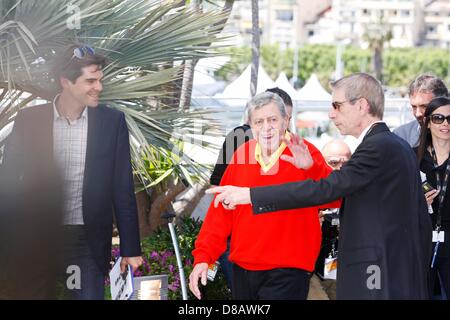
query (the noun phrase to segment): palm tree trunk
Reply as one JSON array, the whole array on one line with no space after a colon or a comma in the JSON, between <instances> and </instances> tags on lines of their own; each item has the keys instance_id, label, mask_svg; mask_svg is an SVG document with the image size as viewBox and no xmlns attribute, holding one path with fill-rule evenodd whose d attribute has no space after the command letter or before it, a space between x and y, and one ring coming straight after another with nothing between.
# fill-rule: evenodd
<instances>
[{"instance_id":1,"label":"palm tree trunk","mask_svg":"<svg viewBox=\"0 0 450 320\"><path fill-rule=\"evenodd\" d=\"M179 111L183 111L187 109L191 104L192 90L193 86L194 72L199 59L193 58L195 59L185 61L184 66L182 85L180 93ZM235 0L226 0L221 12L228 12L227 20L231 11L234 1ZM191 3L191 7L195 10L200 10L199 0L193 0ZM225 21L221 21L218 23L222 23L222 30L225 25Z\"/></svg>"},{"instance_id":2,"label":"palm tree trunk","mask_svg":"<svg viewBox=\"0 0 450 320\"><path fill-rule=\"evenodd\" d=\"M259 15L258 0L252 0L252 55L251 78L250 91L252 98L256 94L258 77L258 73L260 50L260 42L259 19Z\"/></svg>"},{"instance_id":3,"label":"palm tree trunk","mask_svg":"<svg viewBox=\"0 0 450 320\"><path fill-rule=\"evenodd\" d=\"M191 101L193 85L194 73L195 67L199 60L195 58L191 60L185 61L184 66L183 78L181 90L180 94L179 111L183 111L187 109L191 105Z\"/></svg>"},{"instance_id":4,"label":"palm tree trunk","mask_svg":"<svg viewBox=\"0 0 450 320\"><path fill-rule=\"evenodd\" d=\"M181 88L179 106L179 111L183 111L189 107L191 103L192 90L193 84L194 73L195 67L198 61L198 59L193 58L192 60L188 60L184 62L184 66L182 86ZM200 5L199 0L191 0L190 7L192 9L195 11L200 11Z\"/></svg>"},{"instance_id":5,"label":"palm tree trunk","mask_svg":"<svg viewBox=\"0 0 450 320\"><path fill-rule=\"evenodd\" d=\"M383 63L382 58L382 48L380 47L375 47L373 53L373 66L376 78L380 81L384 80L382 78Z\"/></svg>"}]
</instances>

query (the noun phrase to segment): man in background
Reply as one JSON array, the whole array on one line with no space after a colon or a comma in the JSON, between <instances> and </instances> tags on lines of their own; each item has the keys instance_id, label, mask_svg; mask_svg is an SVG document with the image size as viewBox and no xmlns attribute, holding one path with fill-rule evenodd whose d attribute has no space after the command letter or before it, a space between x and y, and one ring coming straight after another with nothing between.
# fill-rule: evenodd
<instances>
[{"instance_id":1,"label":"man in background","mask_svg":"<svg viewBox=\"0 0 450 320\"><path fill-rule=\"evenodd\" d=\"M423 119L426 108L429 103L433 98L441 96L448 96L448 90L442 79L430 74L421 74L414 79L411 83L408 91L409 99L412 109L413 114L416 119L400 126L393 130L394 133L408 142L412 148L418 146L420 131L420 124L423 123Z\"/></svg>"},{"instance_id":2,"label":"man in background","mask_svg":"<svg viewBox=\"0 0 450 320\"><path fill-rule=\"evenodd\" d=\"M322 241L320 253L316 263L316 272L322 279L324 276L324 264L325 260L330 254L334 254L333 249L336 253L338 250L338 226L339 222L338 213L333 213L326 215L323 214L324 210L319 210L319 216L322 222ZM328 165L335 170L339 170L350 158L352 153L348 145L343 140L333 139L326 143L322 149L322 153ZM321 283L330 300L336 300L336 281L331 279L324 279Z\"/></svg>"}]
</instances>

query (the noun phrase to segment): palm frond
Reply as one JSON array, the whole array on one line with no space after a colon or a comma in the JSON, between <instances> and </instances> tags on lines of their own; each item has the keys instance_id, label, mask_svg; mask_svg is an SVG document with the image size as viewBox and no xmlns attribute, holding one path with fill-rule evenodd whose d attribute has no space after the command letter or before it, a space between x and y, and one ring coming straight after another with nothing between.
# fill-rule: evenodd
<instances>
[{"instance_id":1,"label":"palm frond","mask_svg":"<svg viewBox=\"0 0 450 320\"><path fill-rule=\"evenodd\" d=\"M214 55L224 37L219 34L225 14L216 9L206 13L194 12L173 1L145 0L14 0L1 0L0 5L0 84L2 100L0 104L0 130L10 123L18 110L40 98L50 100L56 91L50 68L57 54L69 44L81 43L94 47L97 52L107 55L112 63L105 69L104 87L102 102L125 113L132 141L132 154L134 168L145 187L174 174L189 183L194 183L194 178L205 179L208 171L206 165L198 164L179 150L183 148L183 139L203 133L213 124L209 119L202 120L203 114L198 113L178 112L174 106L168 106L161 103L161 98L173 97L174 93L167 89L167 85L181 77L180 67L166 67L178 61ZM156 172L165 166L164 161L168 161L174 165L157 178L147 173L148 163L152 163ZM81 28L72 28L76 18L80 18ZM198 129L201 122L205 129ZM217 148L206 144L206 148Z\"/></svg>"}]
</instances>

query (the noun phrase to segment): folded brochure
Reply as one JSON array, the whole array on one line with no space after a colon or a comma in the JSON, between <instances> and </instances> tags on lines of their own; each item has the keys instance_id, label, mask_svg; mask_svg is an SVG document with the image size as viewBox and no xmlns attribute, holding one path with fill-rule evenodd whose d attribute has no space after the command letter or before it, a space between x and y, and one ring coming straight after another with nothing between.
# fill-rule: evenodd
<instances>
[{"instance_id":1,"label":"folded brochure","mask_svg":"<svg viewBox=\"0 0 450 320\"><path fill-rule=\"evenodd\" d=\"M116 261L114 265L109 274L110 280L111 296L113 300L127 300L131 298L134 289L133 286L133 277L130 265L127 265L125 272L121 273L120 266L121 261L123 257L119 257Z\"/></svg>"}]
</instances>

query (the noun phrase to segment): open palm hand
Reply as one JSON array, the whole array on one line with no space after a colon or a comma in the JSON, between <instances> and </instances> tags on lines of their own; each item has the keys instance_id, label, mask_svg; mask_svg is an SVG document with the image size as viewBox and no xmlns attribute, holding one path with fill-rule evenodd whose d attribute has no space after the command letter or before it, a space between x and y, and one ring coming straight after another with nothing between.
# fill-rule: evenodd
<instances>
[{"instance_id":1,"label":"open palm hand","mask_svg":"<svg viewBox=\"0 0 450 320\"><path fill-rule=\"evenodd\" d=\"M291 134L290 140L284 139L283 141L288 147L292 151L293 156L282 155L280 158L281 159L288 162L292 164L296 167L300 169L309 169L313 164L313 160L307 146L304 142L302 138L295 134Z\"/></svg>"}]
</instances>

